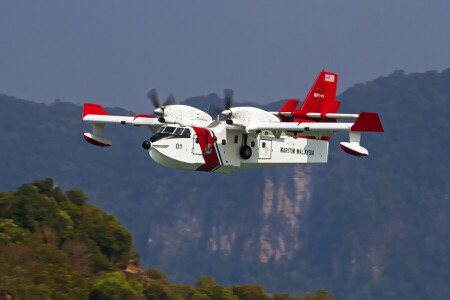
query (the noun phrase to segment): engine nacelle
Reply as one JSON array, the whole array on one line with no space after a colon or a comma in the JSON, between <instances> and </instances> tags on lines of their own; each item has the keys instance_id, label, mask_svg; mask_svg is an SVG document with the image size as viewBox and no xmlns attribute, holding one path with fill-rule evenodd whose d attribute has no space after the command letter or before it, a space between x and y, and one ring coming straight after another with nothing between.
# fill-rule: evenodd
<instances>
[{"instance_id":1,"label":"engine nacelle","mask_svg":"<svg viewBox=\"0 0 450 300\"><path fill-rule=\"evenodd\" d=\"M269 122L280 123L280 120L271 113L254 107L234 107L227 110L223 111L223 115L230 118L233 125L248 126L254 122Z\"/></svg>"},{"instance_id":2,"label":"engine nacelle","mask_svg":"<svg viewBox=\"0 0 450 300\"><path fill-rule=\"evenodd\" d=\"M211 122L212 120L211 116L204 112L196 108L190 106L182 105L169 105L164 108L164 112L161 116L164 120L165 123L168 123L188 125L201 121L207 122Z\"/></svg>"}]
</instances>

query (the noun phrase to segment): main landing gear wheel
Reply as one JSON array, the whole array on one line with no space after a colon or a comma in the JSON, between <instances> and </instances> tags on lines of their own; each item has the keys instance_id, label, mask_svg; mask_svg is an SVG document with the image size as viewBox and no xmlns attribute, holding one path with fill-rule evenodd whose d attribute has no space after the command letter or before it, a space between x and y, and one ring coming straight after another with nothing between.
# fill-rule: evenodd
<instances>
[{"instance_id":1,"label":"main landing gear wheel","mask_svg":"<svg viewBox=\"0 0 450 300\"><path fill-rule=\"evenodd\" d=\"M252 153L252 152L251 148L247 145L243 145L240 150L240 155L242 159L249 159L251 157Z\"/></svg>"}]
</instances>

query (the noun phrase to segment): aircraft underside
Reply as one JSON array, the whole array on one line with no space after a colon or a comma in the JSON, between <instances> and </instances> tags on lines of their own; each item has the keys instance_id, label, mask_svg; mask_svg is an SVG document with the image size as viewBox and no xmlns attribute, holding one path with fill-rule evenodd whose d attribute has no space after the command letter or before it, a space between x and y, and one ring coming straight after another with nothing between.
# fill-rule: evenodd
<instances>
[{"instance_id":1,"label":"aircraft underside","mask_svg":"<svg viewBox=\"0 0 450 300\"><path fill-rule=\"evenodd\" d=\"M228 173L240 169L258 168L272 166L281 166L312 163L327 163L329 141L306 138L297 138L286 136L277 138L270 134L264 135L253 135L230 132L225 139L216 139L215 143L211 137L210 142L202 143L197 134L191 138L179 139L181 138L165 139L153 142L151 147L148 151L151 157L158 163L165 166L180 169L222 173ZM243 149L248 151L241 153Z\"/></svg>"}]
</instances>

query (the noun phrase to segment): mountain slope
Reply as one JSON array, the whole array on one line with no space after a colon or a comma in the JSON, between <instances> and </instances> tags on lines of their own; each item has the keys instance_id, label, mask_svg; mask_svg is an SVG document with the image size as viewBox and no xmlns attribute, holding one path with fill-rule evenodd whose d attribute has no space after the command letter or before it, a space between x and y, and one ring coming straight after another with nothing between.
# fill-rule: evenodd
<instances>
[{"instance_id":1,"label":"mountain slope","mask_svg":"<svg viewBox=\"0 0 450 300\"><path fill-rule=\"evenodd\" d=\"M230 175L208 174L168 169L155 164L139 146L151 133L144 129L117 126L105 129L114 146L106 149L94 147L84 142L82 133L92 130L81 122L81 107L60 101L47 106L0 95L0 139L1 189L11 189L21 182L52 176L62 188L82 187L90 196L92 202L115 215L133 234L144 265L170 270L171 280L192 283L198 275L211 274L222 284L245 283L265 284L270 291L287 291L298 294L308 290L324 288L339 296L352 299L444 297L450 296L444 281L449 278L449 204L448 139L445 133L449 130L450 68L440 73L406 74L398 71L386 77L352 87L339 96L342 112L375 111L379 113L386 132L382 134L364 134L361 142L369 151L370 157L358 158L347 155L339 149L338 142L348 138L344 135L331 139L329 164L239 171ZM203 98L189 99L185 103L220 102L215 94ZM130 113L119 109L106 109L111 113L125 114ZM277 110L278 103L267 106L271 110Z\"/></svg>"}]
</instances>

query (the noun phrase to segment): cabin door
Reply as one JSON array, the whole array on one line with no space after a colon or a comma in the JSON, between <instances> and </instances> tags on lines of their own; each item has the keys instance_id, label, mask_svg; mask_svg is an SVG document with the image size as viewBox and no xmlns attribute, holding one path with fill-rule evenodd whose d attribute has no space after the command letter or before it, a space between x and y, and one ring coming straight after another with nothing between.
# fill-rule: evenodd
<instances>
[{"instance_id":1,"label":"cabin door","mask_svg":"<svg viewBox=\"0 0 450 300\"><path fill-rule=\"evenodd\" d=\"M259 159L269 159L271 158L272 148L272 141L270 140L260 140L259 143Z\"/></svg>"},{"instance_id":2,"label":"cabin door","mask_svg":"<svg viewBox=\"0 0 450 300\"><path fill-rule=\"evenodd\" d=\"M196 132L193 137L193 146L192 150L193 154L210 154L212 151L213 147L213 143L212 138L208 131L205 129L197 129Z\"/></svg>"}]
</instances>

